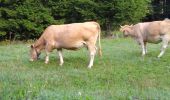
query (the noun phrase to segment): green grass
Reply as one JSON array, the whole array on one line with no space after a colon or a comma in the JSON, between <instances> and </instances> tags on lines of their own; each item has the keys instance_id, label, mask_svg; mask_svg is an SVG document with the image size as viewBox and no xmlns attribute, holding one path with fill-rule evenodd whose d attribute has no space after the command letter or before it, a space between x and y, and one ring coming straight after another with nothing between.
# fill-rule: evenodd
<instances>
[{"instance_id":1,"label":"green grass","mask_svg":"<svg viewBox=\"0 0 170 100\"><path fill-rule=\"evenodd\" d=\"M26 46L29 44L24 44L4 45L0 46L0 100L41 100L121 100L127 99L132 100L144 100L148 99L163 100L168 100L170 97L170 82L169 78L170 74L170 49L168 48L164 56L160 59L156 58L160 51L160 44L148 44L148 53L145 57L141 57L141 52L140 48L134 40L128 39L117 39L113 40L109 39L103 39L102 42L103 55L101 59L98 55L95 58L94 65L91 70L87 68L88 62L88 53L86 49L82 49L78 51L70 51L64 50L64 60L65 62L63 66L59 66L59 60L57 52L54 50L50 55L50 60L49 64L44 64L44 57L45 53L42 53L40 60L35 62L29 62L29 48Z\"/></svg>"}]
</instances>

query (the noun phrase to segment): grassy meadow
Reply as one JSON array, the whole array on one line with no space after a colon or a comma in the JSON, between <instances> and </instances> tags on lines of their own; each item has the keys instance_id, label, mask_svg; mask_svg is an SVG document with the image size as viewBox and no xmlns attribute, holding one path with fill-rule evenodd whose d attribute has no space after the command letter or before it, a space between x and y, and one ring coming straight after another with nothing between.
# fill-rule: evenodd
<instances>
[{"instance_id":1,"label":"grassy meadow","mask_svg":"<svg viewBox=\"0 0 170 100\"><path fill-rule=\"evenodd\" d=\"M50 60L49 64L44 64L44 59L45 53L43 52L40 57L41 59L35 62L29 62L29 49L27 46L30 44L18 43L20 44L2 45L0 47L0 100L126 100L124 99L133 100L147 100L145 99L154 100L168 100L170 97L170 82L169 78L170 74L170 49L168 48L164 56L160 59L156 58L160 51L161 44L148 44L148 53L145 57L141 57L141 50L137 43L133 40L129 39L102 39L102 47L103 55L101 58L97 55L95 58L94 65L91 70L87 68L89 60L88 53L85 48L77 51L70 51L64 50L63 54L64 56L64 62L65 60L63 67L59 66L59 58L55 49L50 55Z\"/></svg>"}]
</instances>

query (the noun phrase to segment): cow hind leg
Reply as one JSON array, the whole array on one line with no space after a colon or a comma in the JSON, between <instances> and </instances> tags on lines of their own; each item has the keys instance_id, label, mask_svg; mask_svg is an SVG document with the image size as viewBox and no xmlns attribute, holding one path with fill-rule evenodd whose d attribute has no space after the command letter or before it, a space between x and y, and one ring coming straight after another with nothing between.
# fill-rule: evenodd
<instances>
[{"instance_id":1,"label":"cow hind leg","mask_svg":"<svg viewBox=\"0 0 170 100\"><path fill-rule=\"evenodd\" d=\"M48 64L49 60L49 53L46 49L46 55L45 60L45 64Z\"/></svg>"},{"instance_id":2,"label":"cow hind leg","mask_svg":"<svg viewBox=\"0 0 170 100\"><path fill-rule=\"evenodd\" d=\"M163 38L163 42L160 54L159 53L158 58L162 57L165 52L166 49L168 45L169 41L168 37L164 37L166 38Z\"/></svg>"},{"instance_id":3,"label":"cow hind leg","mask_svg":"<svg viewBox=\"0 0 170 100\"><path fill-rule=\"evenodd\" d=\"M62 66L64 62L62 52L62 50L58 50L58 52L60 60L60 64L58 65Z\"/></svg>"},{"instance_id":4,"label":"cow hind leg","mask_svg":"<svg viewBox=\"0 0 170 100\"><path fill-rule=\"evenodd\" d=\"M93 66L94 58L96 53L96 49L95 45L93 46L88 46L88 48L90 56L90 61L88 67L89 68L91 68Z\"/></svg>"},{"instance_id":5,"label":"cow hind leg","mask_svg":"<svg viewBox=\"0 0 170 100\"><path fill-rule=\"evenodd\" d=\"M147 52L147 47L146 44L148 43L144 42L144 46L145 52L146 55L148 51Z\"/></svg>"}]
</instances>

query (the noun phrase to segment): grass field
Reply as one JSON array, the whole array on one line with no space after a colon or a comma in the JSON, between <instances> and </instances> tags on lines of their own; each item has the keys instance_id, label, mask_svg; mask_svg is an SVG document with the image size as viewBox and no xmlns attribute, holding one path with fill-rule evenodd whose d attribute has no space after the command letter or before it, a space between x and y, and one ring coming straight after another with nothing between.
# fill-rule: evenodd
<instances>
[{"instance_id":1,"label":"grass field","mask_svg":"<svg viewBox=\"0 0 170 100\"><path fill-rule=\"evenodd\" d=\"M48 65L44 64L44 57L45 53L42 53L40 60L35 62L29 62L29 49L26 44L1 45L0 48L0 100L66 100L123 100L127 99L132 100L144 100L148 99L163 100L168 100L170 97L170 79L169 81L170 73L170 49L168 48L164 56L160 59L156 58L160 51L160 44L148 44L148 53L145 57L141 57L141 52L140 48L134 40L128 39L117 39L113 40L109 39L102 39L103 58L95 57L94 65L91 70L87 68L88 62L88 53L86 49L82 49L78 51L70 51L64 50L64 60L65 62L63 66L59 66L59 59L56 51L53 51L50 55L50 61Z\"/></svg>"}]
</instances>

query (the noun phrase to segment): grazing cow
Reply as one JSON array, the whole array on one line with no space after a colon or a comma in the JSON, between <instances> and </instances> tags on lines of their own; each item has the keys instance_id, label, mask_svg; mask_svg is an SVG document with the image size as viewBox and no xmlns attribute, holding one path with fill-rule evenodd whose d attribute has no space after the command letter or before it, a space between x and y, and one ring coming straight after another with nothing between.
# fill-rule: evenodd
<instances>
[{"instance_id":1,"label":"grazing cow","mask_svg":"<svg viewBox=\"0 0 170 100\"><path fill-rule=\"evenodd\" d=\"M158 55L158 59L159 58L164 54L165 50L167 47L170 40L170 20L168 19L164 19L166 20L158 21L148 22L140 23L133 25L129 25L121 26L120 31L123 32L123 33L125 37L129 36L133 38L141 45L142 51L142 56L144 56L147 52L146 46L147 42L152 43L158 43L162 41L163 43L160 54Z\"/></svg>"},{"instance_id":2,"label":"grazing cow","mask_svg":"<svg viewBox=\"0 0 170 100\"><path fill-rule=\"evenodd\" d=\"M64 62L62 54L62 49L75 50L76 50L84 46L89 50L90 56L90 61L88 67L89 68L91 68L93 65L94 57L96 53L96 49L97 49L95 45L98 37L99 47L99 55L101 55L101 51L100 34L101 30L99 24L95 22L86 22L82 23L76 23L60 25L51 25L47 27L41 36L35 43L31 45L31 49L30 54L31 52L31 57L30 61L32 61L37 60L40 54L41 50L45 49L46 54L45 61L46 65L49 61L49 54L53 49L57 49L59 55L60 61L60 66L62 66Z\"/></svg>"}]
</instances>

